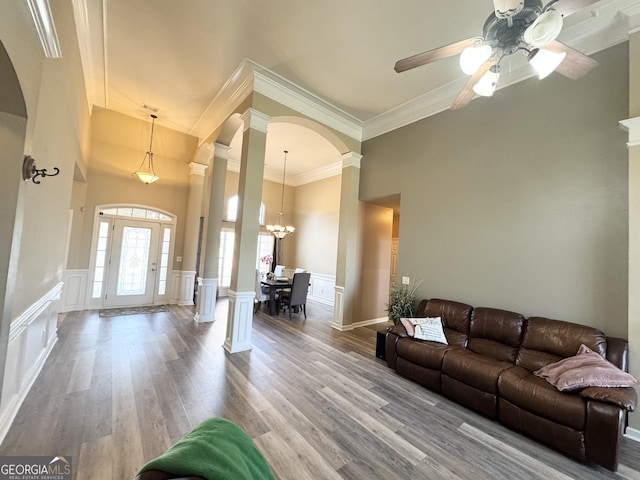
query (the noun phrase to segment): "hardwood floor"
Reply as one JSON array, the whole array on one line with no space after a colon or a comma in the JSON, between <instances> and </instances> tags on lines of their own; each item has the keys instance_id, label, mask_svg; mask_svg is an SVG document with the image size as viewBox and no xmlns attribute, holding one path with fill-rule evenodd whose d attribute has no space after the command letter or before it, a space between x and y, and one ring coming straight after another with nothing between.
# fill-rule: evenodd
<instances>
[{"instance_id":1,"label":"hardwood floor","mask_svg":"<svg viewBox=\"0 0 640 480\"><path fill-rule=\"evenodd\" d=\"M254 316L253 350L229 356L222 347L226 325L226 301L219 301L214 324L195 324L192 309L172 306L167 313L100 318L96 311L66 313L59 329L59 341L27 397L0 449L0 455L72 455L76 480L133 479L139 467L166 450L185 433L208 417L219 416L233 420L252 436L279 479L406 479L410 478L515 479L569 479L640 478L640 444L624 439L621 467L616 474L600 468L583 465L507 429L401 377L374 356L377 325L340 333L330 328L332 308L310 302L306 322L300 314L290 321L287 314L271 318L264 308Z\"/></svg>"}]
</instances>

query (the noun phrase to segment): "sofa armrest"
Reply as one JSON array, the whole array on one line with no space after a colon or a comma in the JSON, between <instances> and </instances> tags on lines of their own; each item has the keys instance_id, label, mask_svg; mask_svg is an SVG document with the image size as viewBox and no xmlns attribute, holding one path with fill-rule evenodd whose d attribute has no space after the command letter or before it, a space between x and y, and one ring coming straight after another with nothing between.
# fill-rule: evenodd
<instances>
[{"instance_id":1,"label":"sofa armrest","mask_svg":"<svg viewBox=\"0 0 640 480\"><path fill-rule=\"evenodd\" d=\"M607 347L606 356L607 360L622 370L628 373L628 360L629 352L628 343L626 339L614 337L607 337Z\"/></svg>"},{"instance_id":2,"label":"sofa armrest","mask_svg":"<svg viewBox=\"0 0 640 480\"><path fill-rule=\"evenodd\" d=\"M637 394L634 388L630 387L620 387L616 388L602 387L588 387L581 391L580 395L586 399L599 401L612 404L628 411L633 411L637 404Z\"/></svg>"},{"instance_id":3,"label":"sofa armrest","mask_svg":"<svg viewBox=\"0 0 640 480\"><path fill-rule=\"evenodd\" d=\"M405 327L400 324L392 326L391 326L387 328L387 332L391 333L400 337L409 337L405 328Z\"/></svg>"}]
</instances>

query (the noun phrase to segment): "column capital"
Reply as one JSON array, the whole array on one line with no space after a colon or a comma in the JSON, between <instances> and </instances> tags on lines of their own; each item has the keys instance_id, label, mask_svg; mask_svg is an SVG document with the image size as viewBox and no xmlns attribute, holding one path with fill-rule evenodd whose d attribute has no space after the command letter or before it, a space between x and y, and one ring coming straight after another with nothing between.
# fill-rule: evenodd
<instances>
[{"instance_id":1,"label":"column capital","mask_svg":"<svg viewBox=\"0 0 640 480\"><path fill-rule=\"evenodd\" d=\"M271 119L271 117L259 111L252 108L250 108L242 114L241 118L244 123L243 131L245 131L250 128L266 133L268 125Z\"/></svg>"},{"instance_id":2,"label":"column capital","mask_svg":"<svg viewBox=\"0 0 640 480\"><path fill-rule=\"evenodd\" d=\"M360 169L361 167L361 160L363 157L362 155L352 151L341 155L342 161L342 168L353 167Z\"/></svg>"},{"instance_id":3,"label":"column capital","mask_svg":"<svg viewBox=\"0 0 640 480\"><path fill-rule=\"evenodd\" d=\"M621 128L629 133L629 142L627 143L627 147L634 147L640 145L640 117L636 117L625 120L619 122Z\"/></svg>"},{"instance_id":4,"label":"column capital","mask_svg":"<svg viewBox=\"0 0 640 480\"><path fill-rule=\"evenodd\" d=\"M214 149L213 156L215 158L219 158L224 160L228 160L230 157L231 151L231 147L220 143L214 143L213 145Z\"/></svg>"},{"instance_id":5,"label":"column capital","mask_svg":"<svg viewBox=\"0 0 640 480\"><path fill-rule=\"evenodd\" d=\"M195 162L191 162L189 165L190 169L190 175L195 175L204 176L206 170L208 166L200 163Z\"/></svg>"}]
</instances>

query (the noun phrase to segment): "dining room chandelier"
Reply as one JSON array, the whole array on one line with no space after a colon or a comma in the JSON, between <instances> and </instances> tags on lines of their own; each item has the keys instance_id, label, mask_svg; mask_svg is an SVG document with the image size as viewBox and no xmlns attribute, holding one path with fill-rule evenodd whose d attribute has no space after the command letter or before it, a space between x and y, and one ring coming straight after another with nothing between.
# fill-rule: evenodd
<instances>
[{"instance_id":1,"label":"dining room chandelier","mask_svg":"<svg viewBox=\"0 0 640 480\"><path fill-rule=\"evenodd\" d=\"M154 169L153 158L154 155L152 151L153 137L155 121L157 117L155 114L151 114L152 124L149 149L146 153L140 165L136 171L132 173L133 176L137 176L139 180L148 185L157 181L159 178Z\"/></svg>"},{"instance_id":2,"label":"dining room chandelier","mask_svg":"<svg viewBox=\"0 0 640 480\"><path fill-rule=\"evenodd\" d=\"M281 204L281 208L278 214L277 223L274 225L267 225L266 227L269 232L273 234L276 238L281 239L294 232L295 231L295 227L288 225L283 225L282 218L284 215L284 193L285 187L286 165L288 151L284 149L284 161L282 183Z\"/></svg>"}]
</instances>

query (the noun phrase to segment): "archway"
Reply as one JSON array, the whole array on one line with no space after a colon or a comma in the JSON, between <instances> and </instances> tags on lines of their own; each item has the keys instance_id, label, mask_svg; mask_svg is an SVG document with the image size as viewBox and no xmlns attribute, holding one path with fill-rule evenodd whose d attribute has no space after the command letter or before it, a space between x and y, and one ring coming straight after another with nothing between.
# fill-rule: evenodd
<instances>
[{"instance_id":1,"label":"archway","mask_svg":"<svg viewBox=\"0 0 640 480\"><path fill-rule=\"evenodd\" d=\"M0 151L0 164L4 172L0 179L0 222L2 226L0 232L0 385L3 390L0 395L4 405L7 399L19 389L19 380L14 373L5 378L5 369L9 352L9 334L12 315L12 304L15 280L17 273L23 214L23 184L21 174L27 123L27 112L22 90L12 63L2 43L0 41L0 143L3 147Z\"/></svg>"}]
</instances>

